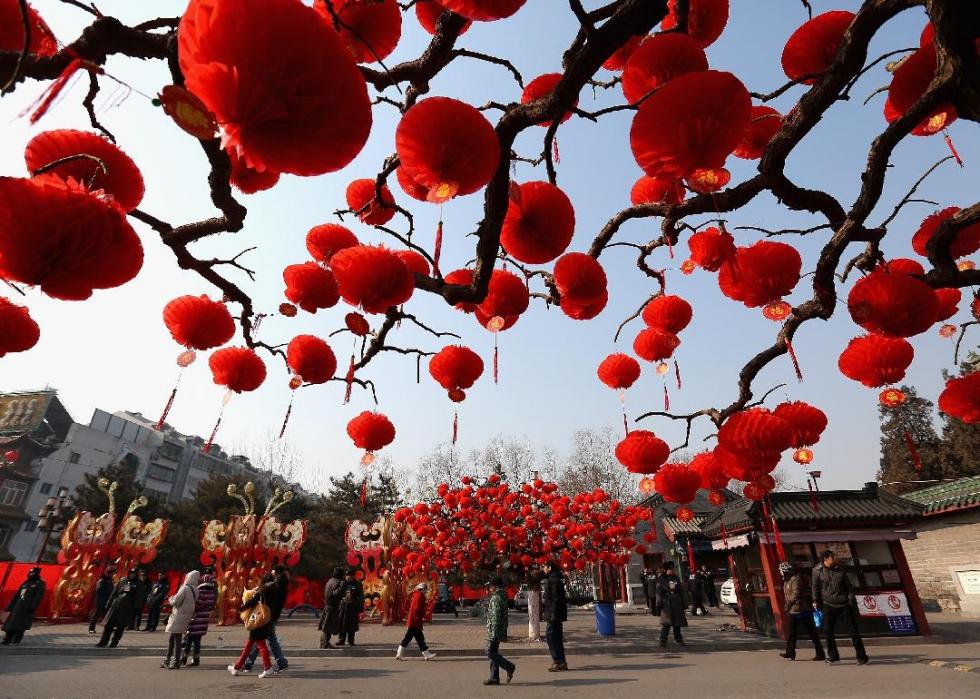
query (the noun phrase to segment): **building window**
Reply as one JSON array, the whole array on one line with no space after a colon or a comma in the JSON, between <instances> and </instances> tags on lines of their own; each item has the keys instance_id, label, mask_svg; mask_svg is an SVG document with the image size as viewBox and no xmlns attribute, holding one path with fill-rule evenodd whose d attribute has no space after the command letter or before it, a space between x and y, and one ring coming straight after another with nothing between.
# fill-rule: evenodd
<instances>
[{"instance_id":1,"label":"building window","mask_svg":"<svg viewBox=\"0 0 980 699\"><path fill-rule=\"evenodd\" d=\"M5 548L9 541L11 532L10 528L5 526L0 526L0 548Z\"/></svg>"},{"instance_id":2,"label":"building window","mask_svg":"<svg viewBox=\"0 0 980 699\"><path fill-rule=\"evenodd\" d=\"M169 483L174 481L176 473L174 470L153 464L150 464L148 472L148 476L153 479Z\"/></svg>"},{"instance_id":3,"label":"building window","mask_svg":"<svg viewBox=\"0 0 980 699\"><path fill-rule=\"evenodd\" d=\"M6 505L15 507L19 507L25 498L28 488L28 484L18 481L14 481L7 479L0 488L0 505Z\"/></svg>"},{"instance_id":4,"label":"building window","mask_svg":"<svg viewBox=\"0 0 980 699\"><path fill-rule=\"evenodd\" d=\"M39 489L39 493L46 495L50 494L53 487L53 483L42 483Z\"/></svg>"},{"instance_id":5,"label":"building window","mask_svg":"<svg viewBox=\"0 0 980 699\"><path fill-rule=\"evenodd\" d=\"M24 525L24 532L32 532L36 531L37 527L37 520L27 520Z\"/></svg>"},{"instance_id":6,"label":"building window","mask_svg":"<svg viewBox=\"0 0 980 699\"><path fill-rule=\"evenodd\" d=\"M69 463L74 464L79 463L80 459L80 454L77 452L71 451L69 455Z\"/></svg>"},{"instance_id":7,"label":"building window","mask_svg":"<svg viewBox=\"0 0 980 699\"><path fill-rule=\"evenodd\" d=\"M181 457L183 449L180 445L174 443L166 442L161 445L159 452L159 456L172 461L179 461Z\"/></svg>"}]
</instances>

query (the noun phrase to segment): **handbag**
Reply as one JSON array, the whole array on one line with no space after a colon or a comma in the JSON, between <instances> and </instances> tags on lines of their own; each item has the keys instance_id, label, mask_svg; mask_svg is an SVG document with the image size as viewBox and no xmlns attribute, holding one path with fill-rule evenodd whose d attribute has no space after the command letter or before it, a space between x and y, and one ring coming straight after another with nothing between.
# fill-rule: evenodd
<instances>
[{"instance_id":1,"label":"handbag","mask_svg":"<svg viewBox=\"0 0 980 699\"><path fill-rule=\"evenodd\" d=\"M246 630L251 631L258 629L269 624L271 620L271 610L261 599L255 606L242 611L239 617L243 620ZM243 597L247 596L246 602L251 600L252 596L259 593L254 590L249 590Z\"/></svg>"}]
</instances>

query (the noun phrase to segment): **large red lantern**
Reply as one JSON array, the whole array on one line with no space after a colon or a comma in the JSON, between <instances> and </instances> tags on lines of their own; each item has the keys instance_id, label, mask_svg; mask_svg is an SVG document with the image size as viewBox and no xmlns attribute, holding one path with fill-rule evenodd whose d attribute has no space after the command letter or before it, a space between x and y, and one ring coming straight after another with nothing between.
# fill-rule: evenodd
<instances>
[{"instance_id":1,"label":"large red lantern","mask_svg":"<svg viewBox=\"0 0 980 699\"><path fill-rule=\"evenodd\" d=\"M46 171L63 179L72 178L91 191L102 190L113 197L123 210L130 211L139 206L144 193L143 179L138 167L120 148L105 138L95 133L69 129L62 129L42 132L29 141L25 150L25 160L28 171L33 173L56 161L72 158Z\"/></svg>"},{"instance_id":2,"label":"large red lantern","mask_svg":"<svg viewBox=\"0 0 980 699\"><path fill-rule=\"evenodd\" d=\"M0 51L21 53L24 43L24 35L20 4L17 0L0 0ZM52 56L58 52L58 44L56 39L46 23L33 7L27 5L28 20L30 27L30 41L28 49L29 54L40 56ZM6 80L7 76L0 74L0 79Z\"/></svg>"},{"instance_id":3,"label":"large red lantern","mask_svg":"<svg viewBox=\"0 0 980 699\"><path fill-rule=\"evenodd\" d=\"M480 21L493 21L509 17L515 13L525 4L526 0L438 0L445 8L471 20Z\"/></svg>"},{"instance_id":4,"label":"large red lantern","mask_svg":"<svg viewBox=\"0 0 980 699\"><path fill-rule=\"evenodd\" d=\"M664 85L672 79L684 74L708 69L708 62L703 49L688 35L676 33L665 33L647 37L632 54L623 71L622 80L622 89L628 103L634 104L656 89Z\"/></svg>"},{"instance_id":5,"label":"large red lantern","mask_svg":"<svg viewBox=\"0 0 980 699\"><path fill-rule=\"evenodd\" d=\"M607 356L598 366L597 373L600 381L611 389L628 389L639 378L641 371L640 365L634 358L622 353L614 353Z\"/></svg>"},{"instance_id":6,"label":"large red lantern","mask_svg":"<svg viewBox=\"0 0 980 699\"><path fill-rule=\"evenodd\" d=\"M715 457L714 452L702 452L694 456L689 465L690 469L699 474L701 481L701 488L717 490L727 487L730 481L729 477L725 475L720 463Z\"/></svg>"},{"instance_id":7,"label":"large red lantern","mask_svg":"<svg viewBox=\"0 0 980 699\"><path fill-rule=\"evenodd\" d=\"M523 281L510 271L494 269L492 273L487 296L475 309L478 322L485 327L494 331L506 329L513 326L519 316L527 310L529 303L529 293ZM499 319L504 322L495 330L491 325L496 326L495 319Z\"/></svg>"},{"instance_id":8,"label":"large red lantern","mask_svg":"<svg viewBox=\"0 0 980 699\"><path fill-rule=\"evenodd\" d=\"M335 354L326 342L321 339L311 335L298 335L291 340L287 347L286 357L288 365L291 371L305 382L311 384L322 384L329 380L335 375L337 367L337 360Z\"/></svg>"},{"instance_id":9,"label":"large red lantern","mask_svg":"<svg viewBox=\"0 0 980 699\"><path fill-rule=\"evenodd\" d=\"M401 10L396 0L331 0L332 9L336 15L336 20L322 1L313 4L320 15L335 28L351 55L357 63L370 63L383 60L396 48L401 35Z\"/></svg>"},{"instance_id":10,"label":"large red lantern","mask_svg":"<svg viewBox=\"0 0 980 699\"><path fill-rule=\"evenodd\" d=\"M395 172L397 180L402 190L411 197L419 201L428 202L430 192L428 188L420 184L416 181L407 173L403 167L399 166Z\"/></svg>"},{"instance_id":11,"label":"large red lantern","mask_svg":"<svg viewBox=\"0 0 980 699\"><path fill-rule=\"evenodd\" d=\"M633 185L630 192L630 201L635 206L646 204L679 204L685 199L685 189L682 183L676 180L672 181L660 180L643 175Z\"/></svg>"},{"instance_id":12,"label":"large red lantern","mask_svg":"<svg viewBox=\"0 0 980 699\"><path fill-rule=\"evenodd\" d=\"M668 502L682 504L692 502L701 486L701 476L684 463L667 463L660 468L654 477L656 491Z\"/></svg>"},{"instance_id":13,"label":"large red lantern","mask_svg":"<svg viewBox=\"0 0 980 699\"><path fill-rule=\"evenodd\" d=\"M722 293L729 298L743 303L748 307L759 307L778 300L783 296L788 295L799 281L803 261L798 251L793 247L783 243L767 241L758 241L753 246L737 248L735 257L721 267L718 282Z\"/></svg>"},{"instance_id":14,"label":"large red lantern","mask_svg":"<svg viewBox=\"0 0 980 699\"><path fill-rule=\"evenodd\" d=\"M572 252L564 255L556 262L554 270L554 281L563 298L567 297L571 300L578 301L586 301L601 298L606 291L607 278L605 272L599 262L593 257L584 253Z\"/></svg>"},{"instance_id":15,"label":"large red lantern","mask_svg":"<svg viewBox=\"0 0 980 699\"><path fill-rule=\"evenodd\" d=\"M245 194L252 194L270 189L276 185L280 178L280 173L272 170L259 171L251 167L241 158L236 150L232 149L226 151L231 162L230 184Z\"/></svg>"},{"instance_id":16,"label":"large red lantern","mask_svg":"<svg viewBox=\"0 0 980 699\"><path fill-rule=\"evenodd\" d=\"M395 253L412 273L427 277L431 271L429 264L425 257L415 250L396 250Z\"/></svg>"},{"instance_id":17,"label":"large red lantern","mask_svg":"<svg viewBox=\"0 0 980 699\"><path fill-rule=\"evenodd\" d=\"M444 348L431 358L429 365L429 373L442 387L446 389L451 400L459 402L465 399L465 390L470 388L482 374L484 370L484 364L480 356L466 346L451 345Z\"/></svg>"},{"instance_id":18,"label":"large red lantern","mask_svg":"<svg viewBox=\"0 0 980 699\"><path fill-rule=\"evenodd\" d=\"M730 416L720 428L718 434L718 446L750 462L771 462L774 455L777 462L780 453L791 447L794 435L793 428L784 418L763 407L759 407L737 412Z\"/></svg>"},{"instance_id":19,"label":"large red lantern","mask_svg":"<svg viewBox=\"0 0 980 699\"><path fill-rule=\"evenodd\" d=\"M681 343L676 334L655 328L649 327L640 331L634 340L633 347L635 353L642 359L653 362L668 359Z\"/></svg>"},{"instance_id":20,"label":"large red lantern","mask_svg":"<svg viewBox=\"0 0 980 699\"><path fill-rule=\"evenodd\" d=\"M427 33L435 35L439 18L448 11L442 3L436 0L418 0L415 4L415 8L416 16L420 24ZM468 19L456 36L461 36L470 28L472 21Z\"/></svg>"},{"instance_id":21,"label":"large red lantern","mask_svg":"<svg viewBox=\"0 0 980 699\"><path fill-rule=\"evenodd\" d=\"M854 14L847 11L830 11L813 18L801 25L790 37L782 52L782 66L785 73L791 80L797 80L807 75L814 76L827 70L835 59L843 40L844 35L854 18ZM799 81L810 86L816 82L817 77L812 77Z\"/></svg>"},{"instance_id":22,"label":"large red lantern","mask_svg":"<svg viewBox=\"0 0 980 699\"><path fill-rule=\"evenodd\" d=\"M684 330L691 321L693 313L691 305L681 297L673 295L661 295L654 298L643 307L642 318L647 326L676 334Z\"/></svg>"},{"instance_id":23,"label":"large red lantern","mask_svg":"<svg viewBox=\"0 0 980 699\"><path fill-rule=\"evenodd\" d=\"M492 126L480 112L468 104L447 97L432 97L420 101L405 113L396 129L395 143L401 166L412 179L429 190L429 201L441 203L454 197L474 193L486 185L498 167L500 155L498 140Z\"/></svg>"},{"instance_id":24,"label":"large red lantern","mask_svg":"<svg viewBox=\"0 0 980 699\"><path fill-rule=\"evenodd\" d=\"M702 48L711 45L719 38L728 22L729 12L729 0L688 0L687 32ZM674 29L678 24L678 17L677 0L668 0L668 14L663 20L661 25L664 30Z\"/></svg>"},{"instance_id":25,"label":"large red lantern","mask_svg":"<svg viewBox=\"0 0 980 699\"><path fill-rule=\"evenodd\" d=\"M229 347L217 350L209 357L209 365L213 375L213 380L215 384L221 385L237 393L254 391L261 386L266 377L266 367L262 360L253 350L243 347Z\"/></svg>"},{"instance_id":26,"label":"large red lantern","mask_svg":"<svg viewBox=\"0 0 980 699\"><path fill-rule=\"evenodd\" d=\"M521 96L520 104L529 104L539 99L546 98L552 94L563 76L561 73L548 73L539 76L530 81L524 89ZM569 120L573 113L569 111L563 114L558 123L563 123ZM550 126L552 122L548 119L537 124L539 126L545 127ZM573 110L577 105L577 100L573 106Z\"/></svg>"},{"instance_id":27,"label":"large red lantern","mask_svg":"<svg viewBox=\"0 0 980 699\"><path fill-rule=\"evenodd\" d=\"M390 307L405 303L411 298L415 287L414 276L399 256L385 247L377 246L358 245L341 250L332 257L331 266L343 298L348 304L361 307L366 313L383 313Z\"/></svg>"},{"instance_id":28,"label":"large red lantern","mask_svg":"<svg viewBox=\"0 0 980 699\"><path fill-rule=\"evenodd\" d=\"M953 207L946 208L926 218L912 238L912 246L916 253L925 257L927 253L927 244L936 232L940 224L960 211L960 207ZM959 230L955 234L949 247L950 253L954 259L971 255L980 250L980 222Z\"/></svg>"},{"instance_id":29,"label":"large red lantern","mask_svg":"<svg viewBox=\"0 0 980 699\"><path fill-rule=\"evenodd\" d=\"M937 67L935 46L930 44L919 49L905 59L893 73L886 104L886 119L893 122L913 106L925 92L935 76ZM939 105L911 130L913 135L926 136L939 132L955 120L957 116L955 108L951 103L946 102Z\"/></svg>"},{"instance_id":30,"label":"large red lantern","mask_svg":"<svg viewBox=\"0 0 980 699\"><path fill-rule=\"evenodd\" d=\"M951 288L940 288L935 290L937 302L937 310L936 321L939 322L947 320L953 317L958 312L958 305L962 299L962 293L959 289Z\"/></svg>"},{"instance_id":31,"label":"large red lantern","mask_svg":"<svg viewBox=\"0 0 980 699\"><path fill-rule=\"evenodd\" d=\"M880 266L888 272L896 274L925 275L925 268L918 262L914 260L906 258L895 258L886 262Z\"/></svg>"},{"instance_id":32,"label":"large red lantern","mask_svg":"<svg viewBox=\"0 0 980 699\"><path fill-rule=\"evenodd\" d=\"M953 378L948 381L938 400L939 409L943 412L968 424L975 424L980 423L980 371L975 371L965 376Z\"/></svg>"},{"instance_id":33,"label":"large red lantern","mask_svg":"<svg viewBox=\"0 0 980 699\"><path fill-rule=\"evenodd\" d=\"M251 168L309 176L335 171L347 166L365 145L373 118L365 80L337 33L312 9L298 0L250 0L247 13L237 0L191 0L182 18L178 32L179 62L189 90L204 102L222 127L226 147L235 150Z\"/></svg>"},{"instance_id":34,"label":"large red lantern","mask_svg":"<svg viewBox=\"0 0 980 699\"><path fill-rule=\"evenodd\" d=\"M869 334L852 339L839 357L838 366L842 374L851 379L857 381L870 388L875 388L901 381L914 356L913 346L902 338L896 338L875 334Z\"/></svg>"},{"instance_id":35,"label":"large red lantern","mask_svg":"<svg viewBox=\"0 0 980 699\"><path fill-rule=\"evenodd\" d=\"M785 420L790 426L792 430L792 439L789 445L794 448L800 448L816 444L828 423L827 415L820 409L801 401L785 402L777 405L773 412L777 416Z\"/></svg>"},{"instance_id":36,"label":"large red lantern","mask_svg":"<svg viewBox=\"0 0 980 699\"><path fill-rule=\"evenodd\" d=\"M287 266L283 272L283 278L286 285L285 294L288 299L310 313L316 313L318 309L330 308L338 303L340 295L336 279L331 271L323 268L314 262L307 262Z\"/></svg>"},{"instance_id":37,"label":"large red lantern","mask_svg":"<svg viewBox=\"0 0 980 699\"><path fill-rule=\"evenodd\" d=\"M111 201L104 201L77 183L46 175L30 179L0 178L0 279L39 286L46 295L63 300L83 300L90 297L94 289L114 288L132 280L142 267L144 249L122 210Z\"/></svg>"},{"instance_id":38,"label":"large red lantern","mask_svg":"<svg viewBox=\"0 0 980 699\"><path fill-rule=\"evenodd\" d=\"M0 358L4 357L7 353L27 351L36 345L40 337L40 329L36 322L32 319L27 308L14 304L4 297L0 297Z\"/></svg>"},{"instance_id":39,"label":"large red lantern","mask_svg":"<svg viewBox=\"0 0 980 699\"><path fill-rule=\"evenodd\" d=\"M350 420L347 426L347 431L355 446L370 453L381 449L393 442L395 435L395 428L391 422L385 415L375 412L365 411Z\"/></svg>"},{"instance_id":40,"label":"large red lantern","mask_svg":"<svg viewBox=\"0 0 980 699\"><path fill-rule=\"evenodd\" d=\"M346 192L346 200L350 209L362 223L369 225L383 225L392 219L396 212L394 200L387 185L382 185L380 202L377 196L376 184L374 180L364 178L352 181L348 186Z\"/></svg>"},{"instance_id":41,"label":"large red lantern","mask_svg":"<svg viewBox=\"0 0 980 699\"><path fill-rule=\"evenodd\" d=\"M186 348L196 350L205 350L220 346L228 342L235 334L235 323L225 304L211 299L204 295L199 296L185 295L176 298L167 303L163 310L163 320L175 341Z\"/></svg>"},{"instance_id":42,"label":"large red lantern","mask_svg":"<svg viewBox=\"0 0 980 699\"><path fill-rule=\"evenodd\" d=\"M653 474L665 463L670 453L670 447L652 432L644 430L633 430L616 446L615 453L617 460L626 467L629 472L648 475Z\"/></svg>"},{"instance_id":43,"label":"large red lantern","mask_svg":"<svg viewBox=\"0 0 980 699\"><path fill-rule=\"evenodd\" d=\"M328 264L334 254L340 250L358 245L359 242L355 234L345 227L338 224L328 223L312 227L307 234L306 241L307 250L315 260L323 264Z\"/></svg>"},{"instance_id":44,"label":"large red lantern","mask_svg":"<svg viewBox=\"0 0 980 699\"><path fill-rule=\"evenodd\" d=\"M782 126L782 117L779 112L772 108L764 105L757 105L752 107L750 121L737 148L732 153L737 157L745 159L759 159L763 154L769 143Z\"/></svg>"},{"instance_id":45,"label":"large red lantern","mask_svg":"<svg viewBox=\"0 0 980 699\"><path fill-rule=\"evenodd\" d=\"M647 175L668 180L683 178L698 169L723 168L726 159L738 145L751 118L751 99L744 85L731 73L708 70L684 74L671 80L642 104L633 120L630 136L631 148L637 162Z\"/></svg>"},{"instance_id":46,"label":"large red lantern","mask_svg":"<svg viewBox=\"0 0 980 699\"><path fill-rule=\"evenodd\" d=\"M909 275L892 273L882 270L877 270L856 282L848 297L848 309L853 321L868 331L895 337L910 337L926 331L937 320L938 300L933 289L921 281Z\"/></svg>"},{"instance_id":47,"label":"large red lantern","mask_svg":"<svg viewBox=\"0 0 980 699\"><path fill-rule=\"evenodd\" d=\"M534 181L518 185L512 184L508 207L501 231L500 242L506 252L518 261L530 264L539 264L552 261L564 252L571 241L575 225L574 209L566 194L559 188L547 182Z\"/></svg>"},{"instance_id":48,"label":"large red lantern","mask_svg":"<svg viewBox=\"0 0 980 699\"><path fill-rule=\"evenodd\" d=\"M693 233L688 240L688 244L691 254L691 260L697 265L708 271L718 271L724 263L734 258L736 253L736 248L733 235L714 227L710 227L704 230Z\"/></svg>"}]
</instances>

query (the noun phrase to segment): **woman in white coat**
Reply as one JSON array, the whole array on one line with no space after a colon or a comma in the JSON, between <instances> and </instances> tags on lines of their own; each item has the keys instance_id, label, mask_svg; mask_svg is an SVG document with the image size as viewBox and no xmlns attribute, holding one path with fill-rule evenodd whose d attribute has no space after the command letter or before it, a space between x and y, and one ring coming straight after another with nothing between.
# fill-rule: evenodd
<instances>
[{"instance_id":1,"label":"woman in white coat","mask_svg":"<svg viewBox=\"0 0 980 699\"><path fill-rule=\"evenodd\" d=\"M197 598L200 575L199 571L193 570L186 575L183 583L169 601L171 605L171 612L166 627L166 632L170 634L167 656L161 664L161 668L179 669L181 664L181 645L183 634L187 631L194 614Z\"/></svg>"}]
</instances>

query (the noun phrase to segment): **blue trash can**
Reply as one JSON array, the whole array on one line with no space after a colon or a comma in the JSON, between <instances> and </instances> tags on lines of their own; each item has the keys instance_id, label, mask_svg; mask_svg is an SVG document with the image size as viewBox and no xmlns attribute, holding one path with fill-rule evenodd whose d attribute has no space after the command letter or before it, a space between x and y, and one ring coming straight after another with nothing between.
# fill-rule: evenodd
<instances>
[{"instance_id":1,"label":"blue trash can","mask_svg":"<svg viewBox=\"0 0 980 699\"><path fill-rule=\"evenodd\" d=\"M613 602L596 602L594 605L596 621L596 628L599 636L615 636L615 610Z\"/></svg>"}]
</instances>

